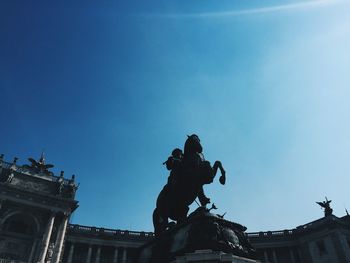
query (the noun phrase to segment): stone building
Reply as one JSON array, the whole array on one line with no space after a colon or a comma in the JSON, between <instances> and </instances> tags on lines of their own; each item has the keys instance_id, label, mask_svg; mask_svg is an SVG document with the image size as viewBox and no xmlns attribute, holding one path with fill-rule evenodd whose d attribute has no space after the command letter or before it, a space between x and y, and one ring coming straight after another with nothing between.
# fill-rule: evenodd
<instances>
[{"instance_id":1,"label":"stone building","mask_svg":"<svg viewBox=\"0 0 350 263\"><path fill-rule=\"evenodd\" d=\"M59 262L63 254L64 248L65 235L71 213L78 207L78 202L74 200L77 187L74 181L74 176L69 180L65 179L62 172L60 176L55 176L48 169L54 166L45 163L43 154L38 162L30 157L31 165L25 165L21 166L16 164L17 158L14 159L12 163L4 162L2 154L0 157L0 262L46 262L47 260L51 262Z\"/></svg>"},{"instance_id":2,"label":"stone building","mask_svg":"<svg viewBox=\"0 0 350 263\"><path fill-rule=\"evenodd\" d=\"M258 258L261 262L280 263L350 263L350 215L339 218L333 215L331 215L289 230L269 231L250 233L246 233L252 244L257 250ZM76 225L68 225L67 236L67 244L63 262L98 262L102 263L113 262L132 262L135 255L135 248L152 239L153 233L116 230ZM217 253L213 257L213 253L208 253L214 258L226 257L221 253ZM184 256L190 258L196 258L196 254ZM67 248L73 246L73 250ZM185 262L193 262L189 260Z\"/></svg>"},{"instance_id":3,"label":"stone building","mask_svg":"<svg viewBox=\"0 0 350 263\"><path fill-rule=\"evenodd\" d=\"M257 250L259 258L264 262L285 263L296 263L300 262L307 263L342 263L350 262L350 215L339 218L333 215L329 215L314 221L289 230L273 231L250 233L247 234L252 244Z\"/></svg>"},{"instance_id":4,"label":"stone building","mask_svg":"<svg viewBox=\"0 0 350 263\"><path fill-rule=\"evenodd\" d=\"M109 229L78 225L69 223L70 216L79 205L74 196L78 186L75 182L74 176L70 179L65 179L62 172L58 177L49 170L53 165L46 164L43 155L38 162L30 158L31 165L18 165L16 157L12 162L5 162L1 154L0 159L0 263L20 263L24 262L33 263L41 262L88 263L122 263L133 262L136 254L136 249L154 237L153 233ZM279 263L350 263L350 216L337 217L331 214L301 226L288 230L247 233L248 238L256 249L258 257L262 262ZM205 251L213 262L221 262L231 256L211 251ZM185 255L173 262L196 262L196 252L190 255Z\"/></svg>"}]
</instances>

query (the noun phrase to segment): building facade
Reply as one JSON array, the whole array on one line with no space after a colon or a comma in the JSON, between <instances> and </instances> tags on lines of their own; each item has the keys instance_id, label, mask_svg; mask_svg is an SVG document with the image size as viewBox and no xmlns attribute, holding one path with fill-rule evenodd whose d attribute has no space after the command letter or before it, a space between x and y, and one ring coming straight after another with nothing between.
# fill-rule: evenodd
<instances>
[{"instance_id":1,"label":"building facade","mask_svg":"<svg viewBox=\"0 0 350 263\"><path fill-rule=\"evenodd\" d=\"M69 219L74 210L78 207L78 203L75 199L75 193L78 187L73 176L69 179L64 178L62 171L58 177L48 170L53 166L45 163L43 155L37 162L29 157L30 165L18 165L16 157L12 162L5 162L1 154L0 159L0 263L20 263L24 262L33 263L49 263L53 262L76 263L121 263L134 262L136 255L137 248L149 241L154 237L153 233L100 228L73 224L69 224ZM261 262L280 263L350 263L350 216L339 217L329 215L310 223L288 230L247 233L248 238L257 251L257 256ZM226 256L212 252L211 256L223 258ZM188 259L196 256L188 255Z\"/></svg>"},{"instance_id":2,"label":"building facade","mask_svg":"<svg viewBox=\"0 0 350 263\"><path fill-rule=\"evenodd\" d=\"M0 157L0 262L60 262L64 251L65 236L70 216L74 210L78 207L78 203L75 199L75 193L77 186L74 181L74 176L69 180L65 179L62 171L60 176L56 176L48 170L52 165L46 164L43 155L38 162L30 157L31 165L17 165L17 157L10 163L4 161L2 154Z\"/></svg>"},{"instance_id":3,"label":"building facade","mask_svg":"<svg viewBox=\"0 0 350 263\"><path fill-rule=\"evenodd\" d=\"M333 215L329 215L312 222L302 225L290 230L272 231L252 233L247 234L252 244L257 250L259 259L265 262L272 262L295 263L299 262L312 263L345 263L350 262L350 215L339 218Z\"/></svg>"}]
</instances>

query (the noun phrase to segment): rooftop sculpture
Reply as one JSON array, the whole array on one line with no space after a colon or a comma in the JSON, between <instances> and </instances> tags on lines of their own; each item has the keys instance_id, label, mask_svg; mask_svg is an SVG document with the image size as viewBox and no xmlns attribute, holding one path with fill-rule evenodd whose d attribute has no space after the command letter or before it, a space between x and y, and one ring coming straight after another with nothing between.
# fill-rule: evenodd
<instances>
[{"instance_id":1,"label":"rooftop sculpture","mask_svg":"<svg viewBox=\"0 0 350 263\"><path fill-rule=\"evenodd\" d=\"M330 206L330 204L332 201L333 200L328 200L327 197L325 197L326 201L320 202L315 202L319 205L324 209L325 216L333 215L332 214L333 210Z\"/></svg>"},{"instance_id":2,"label":"rooftop sculpture","mask_svg":"<svg viewBox=\"0 0 350 263\"><path fill-rule=\"evenodd\" d=\"M210 203L210 199L205 196L203 189L203 185L212 183L217 172L217 169L220 169L221 173L219 180L222 185L224 185L226 180L225 171L220 161L215 161L213 168L210 164L210 162L205 160L202 152L203 150L198 136L194 134L187 138L184 148L184 153L178 148L174 150L171 157L164 163L171 172L167 183L162 190L157 198L156 207L153 213L153 222L156 236L160 235L163 232L169 227L169 219L175 220L178 224L182 222L187 218L187 214L189 210L189 205L194 202L197 196L202 206Z\"/></svg>"},{"instance_id":3,"label":"rooftop sculpture","mask_svg":"<svg viewBox=\"0 0 350 263\"><path fill-rule=\"evenodd\" d=\"M52 172L47 169L49 169L54 167L54 165L50 164L46 164L45 161L44 154L42 153L40 158L37 162L36 160L32 158L28 158L29 162L30 160L31 165L24 165L24 167L29 169L38 174L44 174L50 176L54 175L53 174Z\"/></svg>"},{"instance_id":4,"label":"rooftop sculpture","mask_svg":"<svg viewBox=\"0 0 350 263\"><path fill-rule=\"evenodd\" d=\"M32 158L28 158L31 164L19 165L17 163L18 159L16 156L12 162L13 163L3 162L4 155L0 153L0 183L3 183L17 187L23 188L30 191L41 192L48 195L53 195L62 198L74 199L77 190L79 186L75 181L75 174L72 175L71 179L64 178L64 172L61 170L60 176L56 176L52 171L48 170L54 167L54 165L45 163L44 153L42 153L38 161ZM40 177L46 180L41 180L33 179Z\"/></svg>"}]
</instances>

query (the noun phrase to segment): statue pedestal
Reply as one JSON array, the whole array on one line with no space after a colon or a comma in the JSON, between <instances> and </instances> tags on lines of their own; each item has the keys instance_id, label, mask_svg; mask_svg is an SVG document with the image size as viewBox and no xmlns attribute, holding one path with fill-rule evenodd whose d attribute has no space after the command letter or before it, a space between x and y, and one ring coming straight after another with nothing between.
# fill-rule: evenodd
<instances>
[{"instance_id":1,"label":"statue pedestal","mask_svg":"<svg viewBox=\"0 0 350 263\"><path fill-rule=\"evenodd\" d=\"M205 208L201 207L191 214L187 220L181 224L175 226L153 240L147 243L140 248L137 263L169 263L202 262L206 260L210 262L243 262L255 262L255 252L245 236L244 232L246 228L239 224L228 221L214 214L208 212Z\"/></svg>"}]
</instances>

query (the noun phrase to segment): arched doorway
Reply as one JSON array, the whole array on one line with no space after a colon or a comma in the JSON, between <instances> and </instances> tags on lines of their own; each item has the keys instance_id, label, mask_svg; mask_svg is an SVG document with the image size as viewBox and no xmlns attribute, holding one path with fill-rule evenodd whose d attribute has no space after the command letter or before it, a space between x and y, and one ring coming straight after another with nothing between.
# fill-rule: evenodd
<instances>
[{"instance_id":1,"label":"arched doorway","mask_svg":"<svg viewBox=\"0 0 350 263\"><path fill-rule=\"evenodd\" d=\"M35 217L28 213L18 212L13 212L5 216L1 223L0 236L0 259L16 260L18 262L27 262L33 254L35 247L33 247L34 242L38 232L39 232L39 225Z\"/></svg>"}]
</instances>

